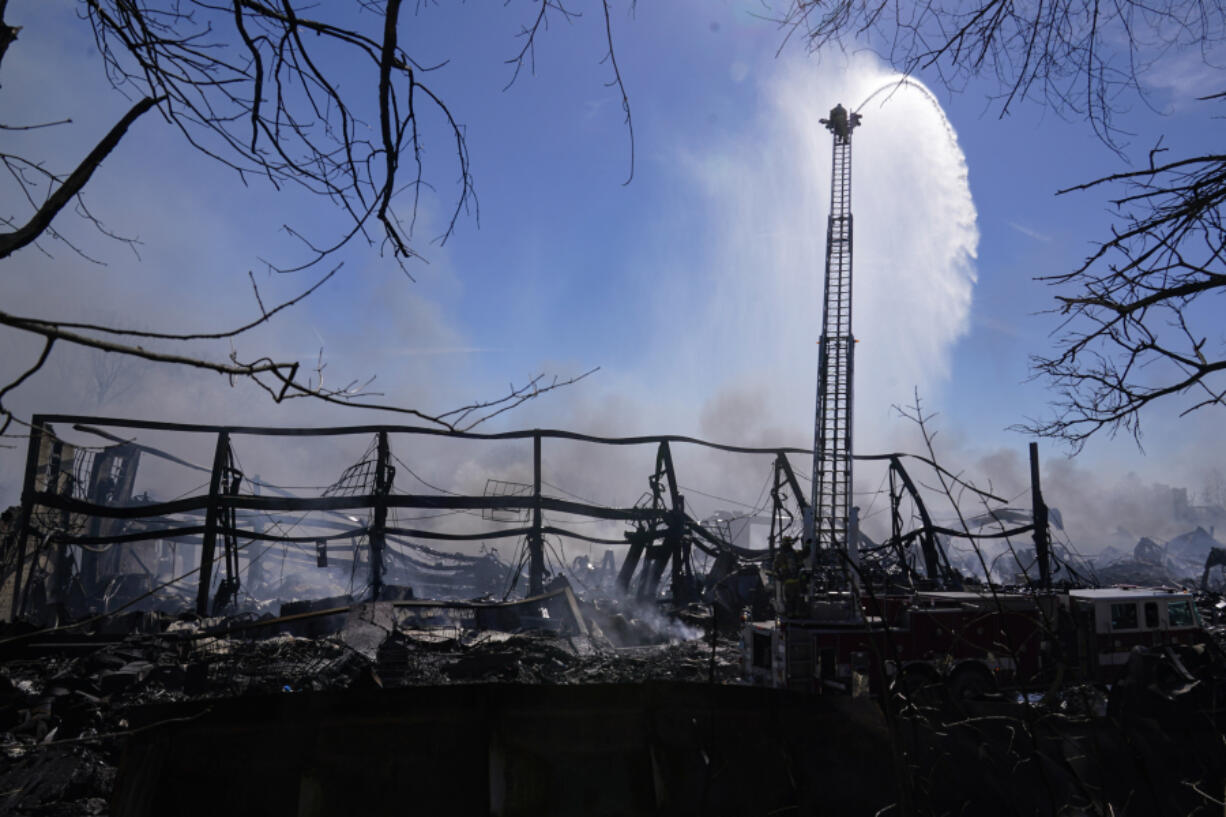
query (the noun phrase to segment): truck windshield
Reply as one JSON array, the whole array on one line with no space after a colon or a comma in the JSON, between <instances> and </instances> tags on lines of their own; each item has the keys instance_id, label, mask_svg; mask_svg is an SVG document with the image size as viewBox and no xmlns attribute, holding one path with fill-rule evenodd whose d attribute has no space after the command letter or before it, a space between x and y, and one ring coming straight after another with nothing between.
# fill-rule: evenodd
<instances>
[{"instance_id":1,"label":"truck windshield","mask_svg":"<svg viewBox=\"0 0 1226 817\"><path fill-rule=\"evenodd\" d=\"M1173 628L1178 627L1183 627L1194 626L1195 622L1190 601L1169 602L1168 609L1168 618L1169 626Z\"/></svg>"}]
</instances>

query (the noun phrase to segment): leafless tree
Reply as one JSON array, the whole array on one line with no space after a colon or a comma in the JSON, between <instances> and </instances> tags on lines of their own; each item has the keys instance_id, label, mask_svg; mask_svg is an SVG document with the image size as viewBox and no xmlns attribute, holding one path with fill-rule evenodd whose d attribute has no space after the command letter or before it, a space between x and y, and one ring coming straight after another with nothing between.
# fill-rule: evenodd
<instances>
[{"instance_id":1,"label":"leafless tree","mask_svg":"<svg viewBox=\"0 0 1226 817\"><path fill-rule=\"evenodd\" d=\"M1222 207L1226 194L1226 155L1209 154L1166 160L1160 145L1150 152L1146 168L1122 172L1059 191L1116 190L1110 197L1119 215L1110 237L1072 271L1038 278L1056 287L1057 312L1063 315L1053 355L1032 357L1033 372L1053 386L1053 415L1018 428L1080 447L1095 433L1127 431L1140 443L1140 410L1159 398L1183 399L1183 413L1225 403L1226 337L1221 330L1222 298L1226 291ZM790 33L806 38L812 48L858 41L877 49L904 74L925 73L956 92L972 79L985 79L997 89L996 106L1003 118L1024 99L1045 105L1061 116L1085 119L1098 137L1123 158L1123 134L1113 118L1125 104L1149 104L1141 76L1160 61L1192 52L1212 70L1226 40L1226 5L1219 0L1124 0L1108 3L1090 0L1015 3L1002 0L904 2L900 0L791 0L780 16ZM1213 115L1226 93L1203 98Z\"/></svg>"},{"instance_id":2,"label":"leafless tree","mask_svg":"<svg viewBox=\"0 0 1226 817\"><path fill-rule=\"evenodd\" d=\"M137 382L139 360L130 356L108 354L91 349L88 361L90 383L93 387L93 400L96 407L100 408L109 401L120 397L131 389Z\"/></svg>"},{"instance_id":3,"label":"leafless tree","mask_svg":"<svg viewBox=\"0 0 1226 817\"><path fill-rule=\"evenodd\" d=\"M1210 405L1226 405L1226 341L1221 318L1226 298L1226 232L1223 228L1222 205L1226 197L1226 156L1201 156L1120 174L1079 187L1124 183L1126 194L1114 202L1123 211L1123 225L1075 271L1041 278L1073 293L1056 296L1063 320L1056 356L1031 358L1035 370L1055 386L1055 417L1026 427L1038 433L1061 438L1078 447L1099 429L1126 430L1140 442L1140 410L1157 399L1181 395L1184 415Z\"/></svg>"},{"instance_id":4,"label":"leafless tree","mask_svg":"<svg viewBox=\"0 0 1226 817\"><path fill-rule=\"evenodd\" d=\"M11 214L0 215L0 259L55 241L94 261L55 226L74 213L111 239L135 245L132 240L113 232L88 207L84 197L92 176L111 153L122 148L131 125L153 111L178 130L189 149L248 179L323 197L344 216L336 234L322 239L284 227L303 244L302 258L270 267L279 273L319 269L317 280L295 297L266 307L253 276L251 282L259 316L244 324L190 335L135 328L136 319L96 325L0 312L0 325L43 338L42 350L23 373L0 388L0 435L15 418L2 401L45 364L55 344L70 344L107 353L196 368L255 382L277 401L298 397L398 412L450 428L467 428L538 395L580 379L535 377L502 395L438 414L391 403L375 403L359 381L325 387L319 366L312 375L296 361L259 356L215 360L198 351L201 343L238 338L309 297L341 268L329 259L356 240L390 253L402 267L419 257L414 227L423 190L432 190L452 203L439 242L446 242L463 216L477 208L463 126L430 80L438 66L421 65L400 43L403 0L353 0L347 3L310 4L288 0L78 0L78 14L91 28L105 74L116 91L133 101L129 109L70 171L52 169L64 159L0 151L0 161L16 194ZM508 73L512 83L522 68L533 68L536 43L553 19L578 16L559 0L538 0L532 4L518 41L509 45ZM610 0L593 3L603 22L608 51L597 56L609 66L611 85L621 99L633 145L628 101L614 53ZM0 58L20 44L19 29L3 21L8 0L0 0ZM426 143L441 139L451 147L450 169L424 157ZM53 122L4 122L0 128L9 131L68 126L66 119ZM365 76L365 84L352 85L353 76Z\"/></svg>"}]
</instances>

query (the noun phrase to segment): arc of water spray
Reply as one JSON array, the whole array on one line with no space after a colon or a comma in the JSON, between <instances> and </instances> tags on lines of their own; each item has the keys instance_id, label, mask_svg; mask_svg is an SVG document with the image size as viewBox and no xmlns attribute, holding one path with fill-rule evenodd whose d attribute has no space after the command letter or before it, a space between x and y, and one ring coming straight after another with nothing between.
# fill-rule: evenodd
<instances>
[{"instance_id":1,"label":"arc of water spray","mask_svg":"<svg viewBox=\"0 0 1226 817\"><path fill-rule=\"evenodd\" d=\"M958 148L957 135L947 118L939 101L931 91L921 82L905 75L900 75L897 79L893 79L883 84L868 95L860 104L855 107L854 112L858 113L874 98L884 91L893 89L890 95L882 104L882 105L900 89L905 86L909 86L919 91L938 113L942 124L952 144Z\"/></svg>"}]
</instances>

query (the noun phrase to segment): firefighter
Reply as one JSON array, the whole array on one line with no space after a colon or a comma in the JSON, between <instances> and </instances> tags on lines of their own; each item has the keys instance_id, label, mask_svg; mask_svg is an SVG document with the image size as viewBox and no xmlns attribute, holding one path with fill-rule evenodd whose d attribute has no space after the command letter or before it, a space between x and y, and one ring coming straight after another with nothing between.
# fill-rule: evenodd
<instances>
[{"instance_id":1,"label":"firefighter","mask_svg":"<svg viewBox=\"0 0 1226 817\"><path fill-rule=\"evenodd\" d=\"M861 115L857 113L850 113L840 104L830 111L830 119L820 119L820 123L824 125L839 138L845 140L849 139L851 131L861 123Z\"/></svg>"},{"instance_id":2,"label":"firefighter","mask_svg":"<svg viewBox=\"0 0 1226 817\"><path fill-rule=\"evenodd\" d=\"M831 111L830 118L826 123L829 129L845 140L849 136L848 119L846 109L840 104Z\"/></svg>"},{"instance_id":3,"label":"firefighter","mask_svg":"<svg viewBox=\"0 0 1226 817\"><path fill-rule=\"evenodd\" d=\"M795 537L785 536L781 539L780 547L773 564L776 583L780 590L779 606L781 615L788 616L794 615L798 609L802 590L800 554L795 550Z\"/></svg>"}]
</instances>

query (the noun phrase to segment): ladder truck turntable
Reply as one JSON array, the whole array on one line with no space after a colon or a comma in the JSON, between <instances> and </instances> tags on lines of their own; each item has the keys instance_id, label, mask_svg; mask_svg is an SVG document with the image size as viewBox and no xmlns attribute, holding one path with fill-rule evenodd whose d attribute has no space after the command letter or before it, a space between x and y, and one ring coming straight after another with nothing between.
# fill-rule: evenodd
<instances>
[{"instance_id":1,"label":"ladder truck turntable","mask_svg":"<svg viewBox=\"0 0 1226 817\"><path fill-rule=\"evenodd\" d=\"M984 587L887 594L862 584L858 572L856 509L851 506L853 374L854 338L851 325L852 275L851 137L862 117L838 104L822 122L833 136L831 203L828 225L815 423L812 492L804 511L803 566L799 580L804 598L794 605L777 592L778 618L744 623L741 642L745 676L753 683L807 692L865 694L900 685L905 692L929 685L943 685L954 698L1003 689L1035 689L1049 686L1058 673L1063 680L1110 684L1121 678L1133 648L1200 644L1207 639L1190 592L1163 588L1051 589L1047 541L1047 510L1038 487L1037 446L1030 445L1035 544L1041 580L1027 592L1006 592Z\"/></svg>"}]
</instances>

